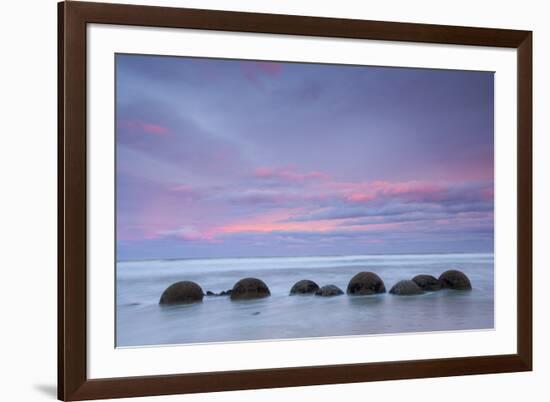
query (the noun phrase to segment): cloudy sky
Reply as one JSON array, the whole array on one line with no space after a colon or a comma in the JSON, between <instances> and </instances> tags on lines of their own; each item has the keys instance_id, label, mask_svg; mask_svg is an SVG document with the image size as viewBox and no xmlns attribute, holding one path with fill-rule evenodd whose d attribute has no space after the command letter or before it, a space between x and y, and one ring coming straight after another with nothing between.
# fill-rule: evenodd
<instances>
[{"instance_id":1,"label":"cloudy sky","mask_svg":"<svg viewBox=\"0 0 550 402\"><path fill-rule=\"evenodd\" d=\"M265 62L128 55L116 55L117 177L117 259L329 255L378 253L493 252L493 73L477 72Z\"/></svg>"}]
</instances>

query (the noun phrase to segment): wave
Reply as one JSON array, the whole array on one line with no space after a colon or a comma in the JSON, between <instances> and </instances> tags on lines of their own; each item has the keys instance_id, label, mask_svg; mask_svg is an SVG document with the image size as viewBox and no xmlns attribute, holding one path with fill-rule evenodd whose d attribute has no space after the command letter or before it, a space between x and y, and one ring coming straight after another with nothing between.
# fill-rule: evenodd
<instances>
[{"instance_id":1,"label":"wave","mask_svg":"<svg viewBox=\"0 0 550 402\"><path fill-rule=\"evenodd\" d=\"M206 272L223 271L240 271L253 270L257 271L275 269L303 269L314 268L318 269L327 268L359 266L371 267L398 266L416 266L436 263L441 264L473 263L489 263L493 261L493 253L480 253L458 254L429 254L375 255L325 256L293 257L268 257L234 258L181 259L136 261L122 261L117 263L117 268L127 273L134 268L139 268L140 273L153 272L157 274L183 270Z\"/></svg>"}]
</instances>

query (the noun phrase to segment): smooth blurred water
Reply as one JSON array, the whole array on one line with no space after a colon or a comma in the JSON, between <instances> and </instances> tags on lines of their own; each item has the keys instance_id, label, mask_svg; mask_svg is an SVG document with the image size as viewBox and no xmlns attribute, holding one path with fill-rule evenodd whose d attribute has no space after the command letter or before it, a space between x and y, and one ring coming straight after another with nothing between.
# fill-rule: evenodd
<instances>
[{"instance_id":1,"label":"smooth blurred water","mask_svg":"<svg viewBox=\"0 0 550 402\"><path fill-rule=\"evenodd\" d=\"M480 329L489 329L494 327L494 293L493 254L432 254L428 255L389 255L277 258L194 259L117 262L117 346L132 346L315 337L437 331ZM409 279L418 274L431 274L435 276L450 268L462 270L469 276L473 287L471 292L446 290L415 296L395 296L387 293L373 296L352 296L344 295L326 298L315 296L289 296L289 290L296 281L309 278L321 285L335 284L345 291L350 277L361 271L373 271L383 279L388 291L398 280ZM160 295L172 283L183 280L196 281L204 291L210 290L217 293L231 288L239 279L250 276L262 279L270 288L272 297L256 300L232 301L227 297L205 297L202 303L170 307L158 306Z\"/></svg>"}]
</instances>

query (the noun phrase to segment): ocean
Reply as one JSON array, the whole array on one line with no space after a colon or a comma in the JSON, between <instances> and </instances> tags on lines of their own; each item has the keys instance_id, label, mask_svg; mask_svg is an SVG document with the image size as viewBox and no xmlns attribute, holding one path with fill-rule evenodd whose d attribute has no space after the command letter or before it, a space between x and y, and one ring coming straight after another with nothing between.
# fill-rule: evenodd
<instances>
[{"instance_id":1,"label":"ocean","mask_svg":"<svg viewBox=\"0 0 550 402\"><path fill-rule=\"evenodd\" d=\"M116 299L116 347L132 347L156 345L346 336L483 329L492 329L494 325L494 254L473 254L365 255L343 256L198 259L123 261L117 262ZM398 280L409 279L420 273L437 276L450 268L462 270L472 281L473 291L444 290L415 296L396 296L388 293L370 296L352 296L344 295L332 297L306 296L289 296L289 290L297 280L311 279L321 286L333 284L345 291L350 278L360 271L373 271L382 278L388 291ZM216 293L230 289L240 278L256 277L264 281L270 289L272 296L262 299L235 302L224 296L205 296L202 303L165 307L158 304L162 292L172 283L183 280L193 281L200 285L205 293L209 290Z\"/></svg>"}]
</instances>

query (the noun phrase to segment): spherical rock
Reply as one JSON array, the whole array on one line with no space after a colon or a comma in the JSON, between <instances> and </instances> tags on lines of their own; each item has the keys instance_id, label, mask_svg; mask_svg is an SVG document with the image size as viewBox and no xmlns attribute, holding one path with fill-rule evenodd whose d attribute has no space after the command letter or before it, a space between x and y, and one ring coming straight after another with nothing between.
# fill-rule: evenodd
<instances>
[{"instance_id":1,"label":"spherical rock","mask_svg":"<svg viewBox=\"0 0 550 402\"><path fill-rule=\"evenodd\" d=\"M245 278L238 281L234 286L231 291L231 300L242 300L260 298L266 297L270 296L270 291L268 287L264 282L259 279L255 278Z\"/></svg>"},{"instance_id":2,"label":"spherical rock","mask_svg":"<svg viewBox=\"0 0 550 402\"><path fill-rule=\"evenodd\" d=\"M344 293L340 288L334 285L327 285L322 287L315 292L315 295L319 296L328 297L334 296L341 295Z\"/></svg>"},{"instance_id":3,"label":"spherical rock","mask_svg":"<svg viewBox=\"0 0 550 402\"><path fill-rule=\"evenodd\" d=\"M290 291L290 295L301 294L312 294L319 290L319 286L314 282L310 280L300 280L293 285Z\"/></svg>"},{"instance_id":4,"label":"spherical rock","mask_svg":"<svg viewBox=\"0 0 550 402\"><path fill-rule=\"evenodd\" d=\"M412 280L401 280L394 285L391 289L389 293L397 295L417 295L423 293L422 289Z\"/></svg>"},{"instance_id":5,"label":"spherical rock","mask_svg":"<svg viewBox=\"0 0 550 402\"><path fill-rule=\"evenodd\" d=\"M197 302L201 302L204 295L203 291L199 285L190 281L180 281L169 286L162 294L159 303L164 305L177 304L185 304Z\"/></svg>"},{"instance_id":6,"label":"spherical rock","mask_svg":"<svg viewBox=\"0 0 550 402\"><path fill-rule=\"evenodd\" d=\"M471 283L469 279L463 272L456 270L448 270L441 274L439 278L443 288L446 288L458 290L471 290L472 288Z\"/></svg>"},{"instance_id":7,"label":"spherical rock","mask_svg":"<svg viewBox=\"0 0 550 402\"><path fill-rule=\"evenodd\" d=\"M349 282L347 289L347 293L351 295L370 295L380 293L385 293L386 289L384 283L380 277L374 273L370 272L360 272L353 277Z\"/></svg>"},{"instance_id":8,"label":"spherical rock","mask_svg":"<svg viewBox=\"0 0 550 402\"><path fill-rule=\"evenodd\" d=\"M438 279L431 275L417 275L411 280L414 282L423 290L426 291L436 291L441 289L442 287L442 283Z\"/></svg>"}]
</instances>

